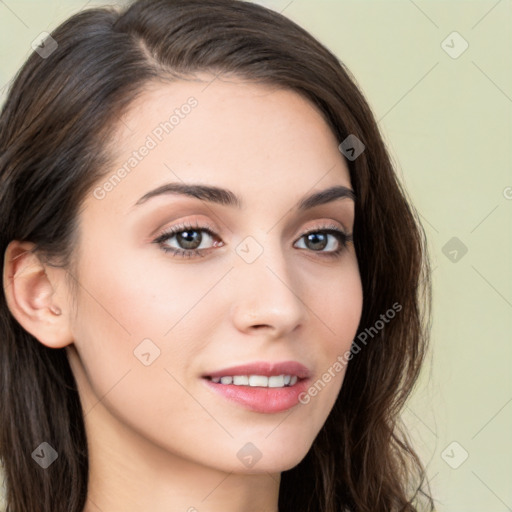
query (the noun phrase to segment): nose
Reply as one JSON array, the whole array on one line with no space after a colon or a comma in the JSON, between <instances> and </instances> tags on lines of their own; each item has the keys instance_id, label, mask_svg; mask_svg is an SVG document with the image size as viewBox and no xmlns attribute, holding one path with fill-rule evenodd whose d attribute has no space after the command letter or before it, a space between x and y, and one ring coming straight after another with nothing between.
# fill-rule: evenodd
<instances>
[{"instance_id":1,"label":"nose","mask_svg":"<svg viewBox=\"0 0 512 512\"><path fill-rule=\"evenodd\" d=\"M232 271L233 287L231 314L234 324L240 331L248 333L252 331L268 330L270 335L276 338L282 337L291 332L306 321L307 309L304 300L305 285L301 281L299 273L293 270L280 249L265 249L255 260L250 263L242 257L238 258Z\"/></svg>"}]
</instances>

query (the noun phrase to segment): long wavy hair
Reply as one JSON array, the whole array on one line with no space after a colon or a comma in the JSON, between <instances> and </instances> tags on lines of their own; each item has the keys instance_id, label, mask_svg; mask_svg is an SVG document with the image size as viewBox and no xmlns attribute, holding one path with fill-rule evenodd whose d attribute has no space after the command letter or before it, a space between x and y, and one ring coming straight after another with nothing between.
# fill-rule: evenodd
<instances>
[{"instance_id":1,"label":"long wavy hair","mask_svg":"<svg viewBox=\"0 0 512 512\"><path fill-rule=\"evenodd\" d=\"M374 116L345 64L306 31L280 13L241 0L139 0L123 8L95 8L75 14L50 33L59 46L46 59L34 52L19 70L0 113L0 251L2 267L6 247L11 240L32 241L40 257L65 268L71 264L81 202L112 162L108 139L124 113L149 83L161 80L171 81L203 72L226 74L299 92L321 112L340 143L353 134L366 146L358 158L346 158L356 198L354 240L363 287L363 309L356 339L366 341L349 363L341 390L330 415L301 463L282 473L278 507L281 512L376 512L434 510L422 461L414 451L400 414L423 366L429 340L431 299L430 266L424 230L398 179ZM22 328L9 311L4 292L0 298L0 458L4 466L7 512L82 512L87 498L88 468L87 440L77 386L64 349L49 349ZM30 455L43 440L49 440L58 453L58 461L42 472ZM396 302L402 307L395 317L376 329L381 316Z\"/></svg>"}]
</instances>

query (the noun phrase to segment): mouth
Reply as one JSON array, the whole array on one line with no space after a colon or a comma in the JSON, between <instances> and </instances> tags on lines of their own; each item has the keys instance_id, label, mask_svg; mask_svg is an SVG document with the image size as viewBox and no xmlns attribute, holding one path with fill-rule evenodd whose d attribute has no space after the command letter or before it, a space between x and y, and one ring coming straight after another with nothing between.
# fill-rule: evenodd
<instances>
[{"instance_id":1,"label":"mouth","mask_svg":"<svg viewBox=\"0 0 512 512\"><path fill-rule=\"evenodd\" d=\"M209 389L227 399L230 403L235 403L251 411L262 413L275 413L290 409L298 404L300 396L307 388L311 379L309 369L298 362L291 361L283 363L258 362L224 369L202 376L203 380Z\"/></svg>"},{"instance_id":2,"label":"mouth","mask_svg":"<svg viewBox=\"0 0 512 512\"><path fill-rule=\"evenodd\" d=\"M240 375L216 377L207 376L206 379L214 383L224 385L246 386L253 387L276 388L290 387L295 385L300 380L304 380L295 375L282 374L280 375L269 376L259 375Z\"/></svg>"},{"instance_id":3,"label":"mouth","mask_svg":"<svg viewBox=\"0 0 512 512\"><path fill-rule=\"evenodd\" d=\"M239 365L211 372L202 376L211 379L219 379L216 383L229 384L269 387L281 387L289 384L293 381L292 385L298 380L310 377L310 370L304 365L296 361L273 362L263 361L259 361L250 363ZM228 379L232 379L230 383Z\"/></svg>"}]
</instances>

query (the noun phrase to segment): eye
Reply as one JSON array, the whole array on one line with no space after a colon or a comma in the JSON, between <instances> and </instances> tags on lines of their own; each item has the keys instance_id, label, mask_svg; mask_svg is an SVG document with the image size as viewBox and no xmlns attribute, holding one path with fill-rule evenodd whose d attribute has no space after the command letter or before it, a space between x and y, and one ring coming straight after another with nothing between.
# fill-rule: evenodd
<instances>
[{"instance_id":1,"label":"eye","mask_svg":"<svg viewBox=\"0 0 512 512\"><path fill-rule=\"evenodd\" d=\"M330 257L339 257L353 239L352 235L347 234L334 225L324 225L309 231L300 237L299 242L304 240L304 245L313 249L313 252L320 252L321 256ZM325 247L332 250L324 251ZM334 244L335 248L331 249Z\"/></svg>"},{"instance_id":2,"label":"eye","mask_svg":"<svg viewBox=\"0 0 512 512\"><path fill-rule=\"evenodd\" d=\"M214 247L218 247L223 245L211 226L203 225L180 224L172 227L164 232L156 238L153 242L159 245L164 252L169 253L174 257L190 258L196 256L202 257ZM322 257L338 257L353 239L352 235L347 234L334 225L324 225L316 228L305 233L299 238L299 242L304 239L304 247L298 247L301 249L306 249L310 248L313 252L319 253ZM200 248L205 239L215 239L213 246ZM177 244L177 247L170 244L173 238Z\"/></svg>"},{"instance_id":3,"label":"eye","mask_svg":"<svg viewBox=\"0 0 512 512\"><path fill-rule=\"evenodd\" d=\"M217 238L211 226L201 226L197 224L195 226L188 224L180 224L174 226L160 235L154 242L160 245L163 251L171 254L172 256L181 257L204 256L204 252L206 248L199 249L203 241L204 237L201 233L206 233L206 238ZM179 245L177 248L170 246L169 241L175 238ZM215 242L214 245L222 245Z\"/></svg>"}]
</instances>

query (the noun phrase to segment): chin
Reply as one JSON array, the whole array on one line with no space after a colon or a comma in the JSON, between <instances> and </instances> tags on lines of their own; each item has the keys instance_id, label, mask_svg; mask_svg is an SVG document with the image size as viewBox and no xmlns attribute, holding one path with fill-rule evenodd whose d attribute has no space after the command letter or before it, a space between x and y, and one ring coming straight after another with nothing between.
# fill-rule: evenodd
<instances>
[{"instance_id":1,"label":"chin","mask_svg":"<svg viewBox=\"0 0 512 512\"><path fill-rule=\"evenodd\" d=\"M296 451L292 451L288 453L283 453L277 450L274 453L265 455L265 453L263 453L261 458L251 467L243 468L239 467L235 470L239 473L248 474L275 473L280 473L291 469L295 467L304 459L308 452L308 450L302 451L299 453Z\"/></svg>"}]
</instances>

